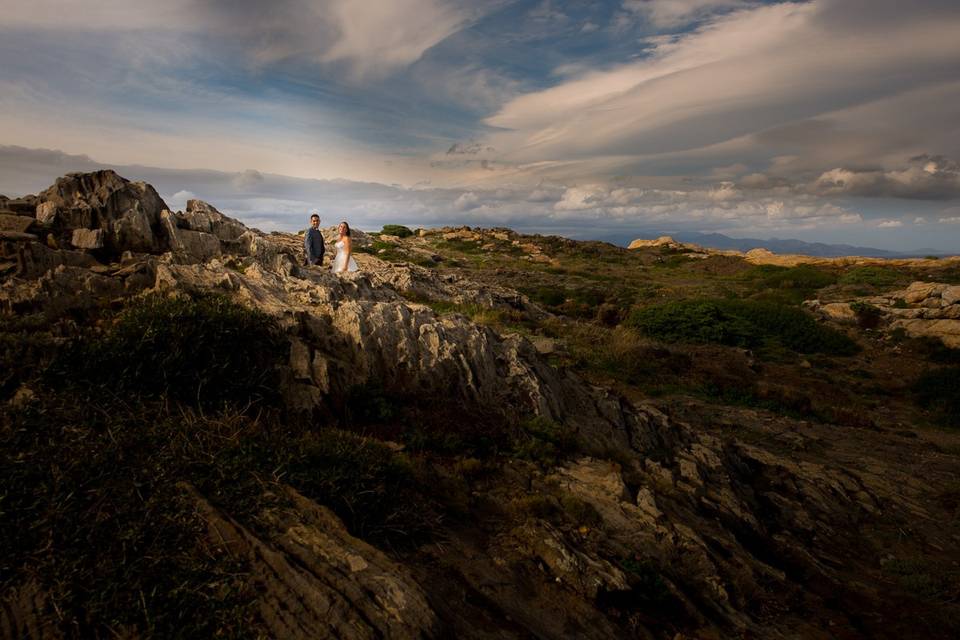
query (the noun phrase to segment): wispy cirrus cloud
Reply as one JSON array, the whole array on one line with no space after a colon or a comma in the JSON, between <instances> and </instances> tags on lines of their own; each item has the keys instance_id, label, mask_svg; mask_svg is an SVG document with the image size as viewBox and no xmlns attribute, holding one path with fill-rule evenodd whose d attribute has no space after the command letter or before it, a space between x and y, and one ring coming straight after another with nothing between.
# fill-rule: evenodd
<instances>
[{"instance_id":1,"label":"wispy cirrus cloud","mask_svg":"<svg viewBox=\"0 0 960 640\"><path fill-rule=\"evenodd\" d=\"M935 11L904 12L881 19L889 0L876 2L823 0L809 3L751 4L716 18L690 32L651 39L649 54L633 63L583 73L553 87L515 98L485 122L498 130L489 139L507 158L521 163L544 161L579 161L585 165L616 160L621 168L666 165L680 153L687 167L701 170L728 145L730 157L745 153L757 163L785 153L793 142L763 134L822 116L842 137L861 138L861 132L846 129L841 113L914 91L926 93L927 99L945 83L955 82L960 43L955 34L960 21L960 7L937 6ZM931 125L919 118L908 118L909 130L888 128L879 116L869 134L887 136L900 147L900 158L917 152L904 140L928 139ZM833 18L877 11L880 16L858 23ZM908 47L891 46L892 42L910 42Z\"/></svg>"},{"instance_id":2,"label":"wispy cirrus cloud","mask_svg":"<svg viewBox=\"0 0 960 640\"><path fill-rule=\"evenodd\" d=\"M758 2L749 0L623 0L623 11L648 21L654 26L660 28L674 28L690 22L719 12L747 7Z\"/></svg>"},{"instance_id":3,"label":"wispy cirrus cloud","mask_svg":"<svg viewBox=\"0 0 960 640\"><path fill-rule=\"evenodd\" d=\"M358 81L381 77L416 62L424 52L471 22L481 17L495 5L454 0L398 0L380 3L365 3L346 0L277 0L268 4L251 0L171 0L162 3L121 0L11 0L4 6L4 26L53 31L82 30L113 33L127 31L150 31L201 34L210 39L226 39L254 65L263 66L291 59L299 59L324 64L341 64L350 78ZM69 13L70 21L62 20L65 12Z\"/></svg>"}]
</instances>

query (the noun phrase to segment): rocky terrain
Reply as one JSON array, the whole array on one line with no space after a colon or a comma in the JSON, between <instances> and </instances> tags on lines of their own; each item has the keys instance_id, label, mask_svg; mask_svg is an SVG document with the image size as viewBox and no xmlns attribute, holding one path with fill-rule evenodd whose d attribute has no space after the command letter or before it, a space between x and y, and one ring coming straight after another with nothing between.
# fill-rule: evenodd
<instances>
[{"instance_id":1,"label":"rocky terrain","mask_svg":"<svg viewBox=\"0 0 960 640\"><path fill-rule=\"evenodd\" d=\"M765 638L954 637L960 629L960 486L957 479L960 438L906 398L903 379L928 366L909 336L944 336L949 359L952 333L923 323L957 322L956 286L944 281L859 297L839 284L824 285L809 309L849 324L826 330L835 353L797 346L787 356L764 343L658 344L637 333L655 325L643 308L720 280L734 298L745 262L741 256L689 256L682 246L618 250L610 245L521 236L508 230L426 229L411 235L357 234L359 273L341 275L302 265L298 235L258 233L198 199L172 213L152 187L103 172L67 175L38 196L0 202L0 303L4 373L0 374L0 535L0 636L33 638L189 636L403 638ZM710 373L710 385L749 382L751 403L679 390ZM580 259L609 271L605 297L579 299ZM652 289L617 270L671 277ZM589 364L613 344L625 346L600 367ZM869 390L840 382L848 375L873 381ZM628 304L610 292L623 281L630 285ZM547 289L558 281L568 288L555 300Z\"/></svg>"},{"instance_id":2,"label":"rocky terrain","mask_svg":"<svg viewBox=\"0 0 960 640\"><path fill-rule=\"evenodd\" d=\"M890 258L863 256L826 257L779 253L762 248L757 248L745 251L715 249L701 246L697 244L678 242L669 236L661 236L655 239L637 239L631 242L628 248L633 249L665 248L704 258L712 255L741 257L752 264L765 265L773 265L789 267L804 264L831 266L872 265L881 265L899 267L929 267L935 265L939 266L946 262L951 263L960 263L960 256L920 258Z\"/></svg>"}]
</instances>

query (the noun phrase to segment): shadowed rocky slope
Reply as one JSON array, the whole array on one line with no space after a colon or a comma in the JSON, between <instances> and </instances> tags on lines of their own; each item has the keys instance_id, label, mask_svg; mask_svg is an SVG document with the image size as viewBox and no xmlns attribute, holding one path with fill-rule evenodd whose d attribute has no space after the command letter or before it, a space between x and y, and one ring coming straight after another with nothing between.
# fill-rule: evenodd
<instances>
[{"instance_id":1,"label":"shadowed rocky slope","mask_svg":"<svg viewBox=\"0 0 960 640\"><path fill-rule=\"evenodd\" d=\"M938 454L908 434L871 432L867 451L858 431L841 434L791 418L725 426L744 437L676 419L647 404L586 383L571 371L555 368L520 334L502 335L461 315L443 315L416 300L448 301L547 316L546 312L518 292L411 264L394 264L360 253L360 272L341 276L301 265L298 236L257 233L196 199L181 213L170 212L152 187L105 172L66 176L35 198L0 202L0 308L8 318L40 318L49 325L68 319L80 325L141 296L214 292L275 319L284 342L278 386L286 421L351 429L346 413L358 389L375 389L418 406L452 434L474 423L516 425L536 421L566 433L574 444L544 459L496 453L476 472L454 451L428 454L441 513L428 537L404 548L377 548L346 528L337 514L276 478L269 491L283 494L283 502L260 510L253 525L219 498L182 481L176 489L203 520L213 556L238 563L253 594L251 618L240 635L300 638L687 637L948 637L950 600L932 609L880 575L890 537L907 527L910 549L948 564L958 561L956 519L944 525L940 483L956 469L956 456ZM0 636L37 638L76 636L75 612L58 612L46 595L53 587L35 576L26 558L3 571ZM46 390L23 378L8 376L1 391L7 416L39 403ZM128 636L150 635L148 622L118 629ZM6 450L4 464L11 469L18 454ZM371 427L374 438L394 438Z\"/></svg>"}]
</instances>

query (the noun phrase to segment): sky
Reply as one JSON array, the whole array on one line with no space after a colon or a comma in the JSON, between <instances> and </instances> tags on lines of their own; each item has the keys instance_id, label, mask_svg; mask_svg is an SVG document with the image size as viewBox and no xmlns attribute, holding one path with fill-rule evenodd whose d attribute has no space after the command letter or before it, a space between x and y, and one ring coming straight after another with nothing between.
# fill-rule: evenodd
<instances>
[{"instance_id":1,"label":"sky","mask_svg":"<svg viewBox=\"0 0 960 640\"><path fill-rule=\"evenodd\" d=\"M358 228L377 230L382 224L504 226L523 231L622 241L663 232L717 232L736 237L787 238L909 251L921 248L960 253L960 3L955 0L631 0L593 1L511 0L273 0L5 0L0 23L0 192L11 197L40 191L66 172L112 167L129 179L150 181L174 210L196 196L262 230L300 230L314 208L328 225L345 218Z\"/></svg>"}]
</instances>

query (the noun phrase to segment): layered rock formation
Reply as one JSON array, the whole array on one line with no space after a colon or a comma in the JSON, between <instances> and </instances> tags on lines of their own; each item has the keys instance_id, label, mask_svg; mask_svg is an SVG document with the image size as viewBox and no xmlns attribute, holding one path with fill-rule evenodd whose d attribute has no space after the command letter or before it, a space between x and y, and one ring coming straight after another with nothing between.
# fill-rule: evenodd
<instances>
[{"instance_id":1,"label":"layered rock formation","mask_svg":"<svg viewBox=\"0 0 960 640\"><path fill-rule=\"evenodd\" d=\"M884 630L887 594L865 578L876 574L878 561L860 534L885 518L901 521L926 517L922 499L929 487L904 472L880 470L866 462L821 460L804 449L821 438L808 425L792 423L774 449L723 437L677 421L645 403L633 403L550 366L524 336L498 334L459 315L441 316L409 295L536 311L529 300L517 293L412 266L390 265L368 255L356 255L362 271L337 277L325 269L301 268L296 236L262 235L195 199L183 214L170 212L151 187L105 172L68 176L36 198L33 215L4 223L0 309L17 314L38 313L54 318L103 300L127 298L145 292L216 291L275 317L284 329L290 350L283 392L290 412L333 419L349 390L370 381L398 393L439 399L458 406L465 421L475 411L544 417L577 433L582 452L549 470L527 462L506 461L476 499L497 514L490 522L450 522L443 541L396 560L350 535L330 511L294 494L295 512L264 514L275 535L260 538L187 486L215 538L250 562L262 622L276 637L477 637L672 637L680 631L699 637L826 637ZM532 496L551 502L590 505L583 526L563 529L539 517L508 517L503 507ZM29 624L4 613L1 627L36 636ZM2 594L9 606L21 591ZM944 531L943 547L955 544Z\"/></svg>"},{"instance_id":2,"label":"layered rock formation","mask_svg":"<svg viewBox=\"0 0 960 640\"><path fill-rule=\"evenodd\" d=\"M881 296L862 297L850 302L822 303L818 300L808 301L804 305L825 319L843 324L856 324L862 321L864 313L875 315L876 322L889 332L901 328L909 337L930 337L940 339L947 347L960 348L960 286L941 283L919 281L911 284L905 289L890 292Z\"/></svg>"}]
</instances>

